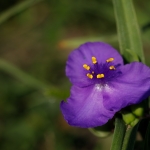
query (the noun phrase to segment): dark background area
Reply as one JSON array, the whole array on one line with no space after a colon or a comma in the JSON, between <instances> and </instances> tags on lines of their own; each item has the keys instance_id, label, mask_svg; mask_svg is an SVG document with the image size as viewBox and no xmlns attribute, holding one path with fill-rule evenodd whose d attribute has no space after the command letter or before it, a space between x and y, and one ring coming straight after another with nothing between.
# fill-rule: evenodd
<instances>
[{"instance_id":1,"label":"dark background area","mask_svg":"<svg viewBox=\"0 0 150 150\"><path fill-rule=\"evenodd\" d=\"M60 111L59 106L60 101L66 99L69 95L69 89L71 85L65 75L65 65L69 52L83 43L87 41L102 41L110 43L119 50L115 20L112 2L111 0L81 0L1 0L0 3L0 150L92 150L109 149L112 135L106 138L99 138L95 136L87 129L82 129L69 126L64 120ZM134 2L138 20L141 31L143 46L147 64L150 65L150 61L149 57L150 51L150 0L136 0Z\"/></svg>"}]
</instances>

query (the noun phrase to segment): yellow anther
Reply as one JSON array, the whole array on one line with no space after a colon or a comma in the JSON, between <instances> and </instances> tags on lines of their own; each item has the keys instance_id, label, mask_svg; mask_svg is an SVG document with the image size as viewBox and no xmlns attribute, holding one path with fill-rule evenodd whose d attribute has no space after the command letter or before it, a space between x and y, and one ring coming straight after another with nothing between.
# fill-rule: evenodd
<instances>
[{"instance_id":1,"label":"yellow anther","mask_svg":"<svg viewBox=\"0 0 150 150\"><path fill-rule=\"evenodd\" d=\"M89 70L90 70L90 66L89 66L85 64L83 66L84 69Z\"/></svg>"},{"instance_id":2,"label":"yellow anther","mask_svg":"<svg viewBox=\"0 0 150 150\"><path fill-rule=\"evenodd\" d=\"M96 65L97 61L96 57L92 57L92 61L94 65L95 63Z\"/></svg>"},{"instance_id":3,"label":"yellow anther","mask_svg":"<svg viewBox=\"0 0 150 150\"><path fill-rule=\"evenodd\" d=\"M111 62L115 59L114 58L110 58L105 61L107 62Z\"/></svg>"},{"instance_id":4,"label":"yellow anther","mask_svg":"<svg viewBox=\"0 0 150 150\"><path fill-rule=\"evenodd\" d=\"M93 77L93 75L89 73L87 75L88 78L92 79Z\"/></svg>"},{"instance_id":5,"label":"yellow anther","mask_svg":"<svg viewBox=\"0 0 150 150\"><path fill-rule=\"evenodd\" d=\"M104 78L104 74L99 74L98 73L97 78Z\"/></svg>"},{"instance_id":6,"label":"yellow anther","mask_svg":"<svg viewBox=\"0 0 150 150\"><path fill-rule=\"evenodd\" d=\"M114 66L110 66L109 69L111 70L115 70L115 67Z\"/></svg>"},{"instance_id":7,"label":"yellow anther","mask_svg":"<svg viewBox=\"0 0 150 150\"><path fill-rule=\"evenodd\" d=\"M92 74L94 74L94 71L92 71Z\"/></svg>"}]
</instances>

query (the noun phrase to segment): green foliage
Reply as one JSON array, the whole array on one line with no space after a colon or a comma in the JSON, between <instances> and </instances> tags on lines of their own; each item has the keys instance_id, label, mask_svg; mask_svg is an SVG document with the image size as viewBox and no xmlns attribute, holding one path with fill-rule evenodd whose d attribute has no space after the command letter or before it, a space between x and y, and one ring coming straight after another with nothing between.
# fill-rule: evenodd
<instances>
[{"instance_id":1,"label":"green foliage","mask_svg":"<svg viewBox=\"0 0 150 150\"><path fill-rule=\"evenodd\" d=\"M118 39L120 47L120 50L122 54L127 62L137 61L141 61L144 63L145 61L141 38L137 20L136 16L132 2L132 0L113 0L114 7L117 25L118 35ZM133 150L137 132L140 121L139 122L140 118L143 114L144 109L141 104L135 106L131 106L131 112L126 107L125 110L121 110L122 118L125 122L127 124L127 128L125 134L123 132L120 136L121 140L118 139L118 135L114 134L113 142L112 145L117 139L121 144L123 140L123 145L119 144L117 148L115 147L111 149L129 150ZM121 127L121 123L119 123L119 124ZM119 127L118 130L119 132Z\"/></svg>"},{"instance_id":2,"label":"green foliage","mask_svg":"<svg viewBox=\"0 0 150 150\"><path fill-rule=\"evenodd\" d=\"M142 46L140 33L138 25L137 20L134 9L132 2L132 0L113 0L114 4L116 19L118 32L120 48L121 52L125 57L126 58L130 57L130 55L126 54L126 50L129 49L135 52L136 55L140 58L142 62L145 62Z\"/></svg>"},{"instance_id":3,"label":"green foliage","mask_svg":"<svg viewBox=\"0 0 150 150\"><path fill-rule=\"evenodd\" d=\"M131 62L135 61L139 62L140 60L138 56L134 51L127 49L126 49L124 53L125 53L125 60L126 58L127 62ZM130 57L127 57L128 56Z\"/></svg>"},{"instance_id":4,"label":"green foliage","mask_svg":"<svg viewBox=\"0 0 150 150\"><path fill-rule=\"evenodd\" d=\"M74 48L86 41L101 40L113 44L116 48L118 44L116 36L116 32L112 1L110 0L104 0L100 1L96 0L90 1L82 0L42 0L31 0L25 1L19 0L3 1L0 2L0 8L1 12L0 17L0 52L1 56L0 63L0 150L56 150L78 150L85 149L90 150L101 149L103 142L99 139L93 136L88 130L84 129L72 128L66 124L62 118L59 108L59 104L62 99L66 100L69 95L69 89L71 85L65 75L65 62L70 51ZM138 12L138 21L140 22L141 28L148 24L149 18L149 0L143 1L138 0L135 4L135 7ZM147 63L149 60L148 49L150 48L149 41L150 33L148 28L144 28L142 35L147 56ZM143 55L134 51L134 44L130 43L131 47L124 48L130 53L126 54L131 56L129 61L141 59ZM131 39L132 36L138 32L134 29L129 37ZM67 46L63 48L59 45L65 41ZM140 44L137 42L136 48L139 52ZM120 132L124 132L125 126L121 123L123 126L123 131L120 127ZM122 140L119 133L118 139ZM106 131L105 134L109 134L111 132ZM129 26L131 21L127 21ZM125 26L126 29L132 30ZM121 20L125 20L124 16ZM130 12L126 15L131 15ZM117 141L114 146L117 146ZM137 36L136 41L138 41Z\"/></svg>"}]
</instances>

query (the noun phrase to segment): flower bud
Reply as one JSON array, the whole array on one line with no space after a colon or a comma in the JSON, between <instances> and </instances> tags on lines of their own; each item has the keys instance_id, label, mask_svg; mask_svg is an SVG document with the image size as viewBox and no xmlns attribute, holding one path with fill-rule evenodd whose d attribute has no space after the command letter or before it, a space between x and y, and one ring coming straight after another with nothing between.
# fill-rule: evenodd
<instances>
[{"instance_id":1,"label":"flower bud","mask_svg":"<svg viewBox=\"0 0 150 150\"><path fill-rule=\"evenodd\" d=\"M139 105L132 105L131 108L132 113L138 117L141 117L143 114L144 110L143 106L138 104Z\"/></svg>"},{"instance_id":2,"label":"flower bud","mask_svg":"<svg viewBox=\"0 0 150 150\"><path fill-rule=\"evenodd\" d=\"M138 117L137 119L136 117L135 120L130 123L130 124L132 127L136 125L139 121Z\"/></svg>"},{"instance_id":3,"label":"flower bud","mask_svg":"<svg viewBox=\"0 0 150 150\"><path fill-rule=\"evenodd\" d=\"M122 116L124 121L126 124L130 124L132 122L136 119L136 116L130 112L122 112Z\"/></svg>"}]
</instances>

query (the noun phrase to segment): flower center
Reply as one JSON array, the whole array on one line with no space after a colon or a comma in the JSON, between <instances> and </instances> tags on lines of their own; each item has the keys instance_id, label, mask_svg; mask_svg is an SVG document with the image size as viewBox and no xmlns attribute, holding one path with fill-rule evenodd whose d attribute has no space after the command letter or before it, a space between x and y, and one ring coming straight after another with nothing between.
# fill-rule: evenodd
<instances>
[{"instance_id":1,"label":"flower center","mask_svg":"<svg viewBox=\"0 0 150 150\"><path fill-rule=\"evenodd\" d=\"M98 62L96 58L97 57L92 56L94 57L91 58L92 62L93 65L83 64L83 68L87 71L86 74L87 78L95 80L96 82L100 80L102 81L103 80L104 82L110 80L118 75L118 73L120 74L121 72L117 69L117 65L114 65L113 60L114 62L114 58L111 58L113 57L107 59L105 64L104 62L103 64Z\"/></svg>"}]
</instances>

